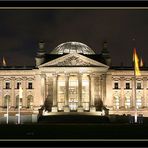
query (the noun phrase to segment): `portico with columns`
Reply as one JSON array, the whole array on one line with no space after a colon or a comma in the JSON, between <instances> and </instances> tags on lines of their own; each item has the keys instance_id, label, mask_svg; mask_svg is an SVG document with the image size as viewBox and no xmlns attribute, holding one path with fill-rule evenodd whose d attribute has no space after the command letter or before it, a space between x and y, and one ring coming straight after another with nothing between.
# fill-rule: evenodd
<instances>
[{"instance_id":1,"label":"portico with columns","mask_svg":"<svg viewBox=\"0 0 148 148\"><path fill-rule=\"evenodd\" d=\"M77 72L72 71L74 72L66 71L68 72L49 73L51 74L47 75L45 79L47 80L52 79L52 81L48 81L48 83L44 81L44 85L43 88L45 87L44 91L51 91L51 89L46 88L49 86L52 88L52 97L50 94L50 98L48 94L51 93L51 92L44 92L42 93L42 97L46 97L43 95L46 94L48 100L49 99L51 103L52 101L51 112L88 112L88 111L92 112L96 112L95 101L96 95L94 94L98 93L102 95L100 96L104 95L102 93L103 86L98 82L100 85L96 86L95 85L95 80L97 77L100 82L101 76L102 75L95 71L90 73L86 72L81 73L77 71L79 68L75 71ZM95 87L97 87L99 88L99 92L95 92Z\"/></svg>"},{"instance_id":2,"label":"portico with columns","mask_svg":"<svg viewBox=\"0 0 148 148\"><path fill-rule=\"evenodd\" d=\"M52 102L52 106L50 106L51 108L51 112L96 112L96 106L95 102L99 100L104 94L104 90L103 92L105 82L103 83L100 82L101 78L102 75L106 74L107 70L108 70L108 66L106 65L85 57L76 53L74 54L70 54L64 55L64 56L54 60L41 65L39 67L40 72L45 75L45 79L49 81L49 80L53 80L48 85L46 81L44 85L42 89L40 90L44 90L43 96L41 97L45 98L44 94L46 94L48 100L51 100L48 102ZM49 91L53 91L52 92L52 96L49 97ZM97 87L99 91L98 92L94 89ZM47 87L51 86L52 90L47 88ZM96 86L95 84L96 79L98 82ZM77 61L73 61L76 57Z\"/></svg>"}]
</instances>

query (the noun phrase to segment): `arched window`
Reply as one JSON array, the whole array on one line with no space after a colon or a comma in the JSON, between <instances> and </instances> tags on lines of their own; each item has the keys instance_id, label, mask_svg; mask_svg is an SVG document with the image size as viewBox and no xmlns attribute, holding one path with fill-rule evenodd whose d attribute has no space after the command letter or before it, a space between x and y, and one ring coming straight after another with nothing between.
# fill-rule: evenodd
<instances>
[{"instance_id":1,"label":"arched window","mask_svg":"<svg viewBox=\"0 0 148 148\"><path fill-rule=\"evenodd\" d=\"M113 97L113 103L114 109L119 109L120 105L120 93L117 91L115 91Z\"/></svg>"},{"instance_id":2,"label":"arched window","mask_svg":"<svg viewBox=\"0 0 148 148\"><path fill-rule=\"evenodd\" d=\"M20 107L22 104L22 99L21 97L20 99L18 94L16 97L16 108L18 108L19 102L19 98L20 100Z\"/></svg>"},{"instance_id":3,"label":"arched window","mask_svg":"<svg viewBox=\"0 0 148 148\"><path fill-rule=\"evenodd\" d=\"M141 108L142 106L142 96L143 98L142 93L143 92L139 91L138 90L137 94L136 98L137 96L136 102L136 106L137 108Z\"/></svg>"},{"instance_id":4,"label":"arched window","mask_svg":"<svg viewBox=\"0 0 148 148\"><path fill-rule=\"evenodd\" d=\"M114 107L115 109L119 109L120 101L120 100L119 96L114 96Z\"/></svg>"},{"instance_id":5,"label":"arched window","mask_svg":"<svg viewBox=\"0 0 148 148\"><path fill-rule=\"evenodd\" d=\"M31 108L32 106L33 101L33 97L34 96L30 95L27 97L27 108Z\"/></svg>"},{"instance_id":6,"label":"arched window","mask_svg":"<svg viewBox=\"0 0 148 148\"><path fill-rule=\"evenodd\" d=\"M8 107L7 106L7 98L8 100L8 106L10 103L10 95L6 95L4 98L4 108Z\"/></svg>"},{"instance_id":7,"label":"arched window","mask_svg":"<svg viewBox=\"0 0 148 148\"><path fill-rule=\"evenodd\" d=\"M126 92L125 97L125 108L128 109L130 108L131 104L131 93L130 92Z\"/></svg>"}]
</instances>

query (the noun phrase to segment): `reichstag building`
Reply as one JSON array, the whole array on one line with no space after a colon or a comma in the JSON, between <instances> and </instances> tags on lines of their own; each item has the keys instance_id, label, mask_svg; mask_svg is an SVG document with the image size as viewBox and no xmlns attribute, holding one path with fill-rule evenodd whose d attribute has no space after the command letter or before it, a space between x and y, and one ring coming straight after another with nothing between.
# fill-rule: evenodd
<instances>
[{"instance_id":1,"label":"reichstag building","mask_svg":"<svg viewBox=\"0 0 148 148\"><path fill-rule=\"evenodd\" d=\"M36 65L34 66L0 66L0 113L2 117L6 113L7 107L7 99L9 104L9 114L14 115L18 112L19 92L20 83L23 90L23 96L20 100L21 114L38 114L39 108L44 108L46 114L55 113L55 114L62 113L82 112L86 114L91 112L95 114L102 112L103 108L109 109L109 114L117 114L124 115L130 114L134 115L135 107L137 108L139 114L143 114L144 116L148 116L148 70L145 66L141 70L141 76L137 77L136 87L134 81L134 71L133 67L116 66L112 66L109 51L107 47L107 43L105 41L99 54L95 53L93 49L82 43L78 42L69 42L63 43L53 49L50 53L46 53L43 42L40 42L35 59ZM136 100L135 97L135 87L136 89Z\"/></svg>"}]
</instances>

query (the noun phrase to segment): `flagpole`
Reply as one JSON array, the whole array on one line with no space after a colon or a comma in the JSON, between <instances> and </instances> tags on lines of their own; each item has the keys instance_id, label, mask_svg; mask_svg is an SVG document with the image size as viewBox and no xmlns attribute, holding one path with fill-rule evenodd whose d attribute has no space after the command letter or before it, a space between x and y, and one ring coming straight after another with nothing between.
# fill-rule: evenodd
<instances>
[{"instance_id":1,"label":"flagpole","mask_svg":"<svg viewBox=\"0 0 148 148\"><path fill-rule=\"evenodd\" d=\"M8 124L9 120L8 117L9 119L8 115L9 117L8 112L8 107L9 109L8 100L8 96L7 98L7 119L6 123Z\"/></svg>"},{"instance_id":2,"label":"flagpole","mask_svg":"<svg viewBox=\"0 0 148 148\"><path fill-rule=\"evenodd\" d=\"M20 124L20 97L19 95L18 106L18 124Z\"/></svg>"},{"instance_id":3,"label":"flagpole","mask_svg":"<svg viewBox=\"0 0 148 148\"><path fill-rule=\"evenodd\" d=\"M136 48L134 48L134 54L133 55L134 59L133 57L134 63L134 86L135 100L135 123L137 123L137 100L136 87L136 76L142 75L140 74L139 65L139 61L138 56L136 52Z\"/></svg>"},{"instance_id":4,"label":"flagpole","mask_svg":"<svg viewBox=\"0 0 148 148\"><path fill-rule=\"evenodd\" d=\"M135 90L134 88L135 92L134 91L135 95L135 117L134 115L135 119L135 123L137 123L137 103L136 90L136 78L135 65L134 67L134 84Z\"/></svg>"},{"instance_id":5,"label":"flagpole","mask_svg":"<svg viewBox=\"0 0 148 148\"><path fill-rule=\"evenodd\" d=\"M22 88L20 83L19 90L19 94L18 107L18 124L20 124L20 100L22 97Z\"/></svg>"}]
</instances>

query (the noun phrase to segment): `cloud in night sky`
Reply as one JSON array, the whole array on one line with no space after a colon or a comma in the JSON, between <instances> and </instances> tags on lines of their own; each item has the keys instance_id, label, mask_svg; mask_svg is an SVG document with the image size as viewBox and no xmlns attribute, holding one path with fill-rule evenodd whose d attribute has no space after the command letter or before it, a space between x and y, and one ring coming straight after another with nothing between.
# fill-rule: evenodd
<instances>
[{"instance_id":1,"label":"cloud in night sky","mask_svg":"<svg viewBox=\"0 0 148 148\"><path fill-rule=\"evenodd\" d=\"M142 55L144 61L147 66L148 52L148 10L101 10L96 10L0 10L0 60L1 58L0 65L2 61L2 56L5 56L7 60L9 65L34 65L34 58L38 49L38 42L44 39L45 43L46 51L49 52L61 43L69 41L76 41L81 42L87 45L99 54L102 48L102 44L106 39L108 43L108 49L111 55L113 65L118 65L122 62L127 66L131 66L132 61L132 57L133 47L136 47L138 52L140 56Z\"/></svg>"}]
</instances>

